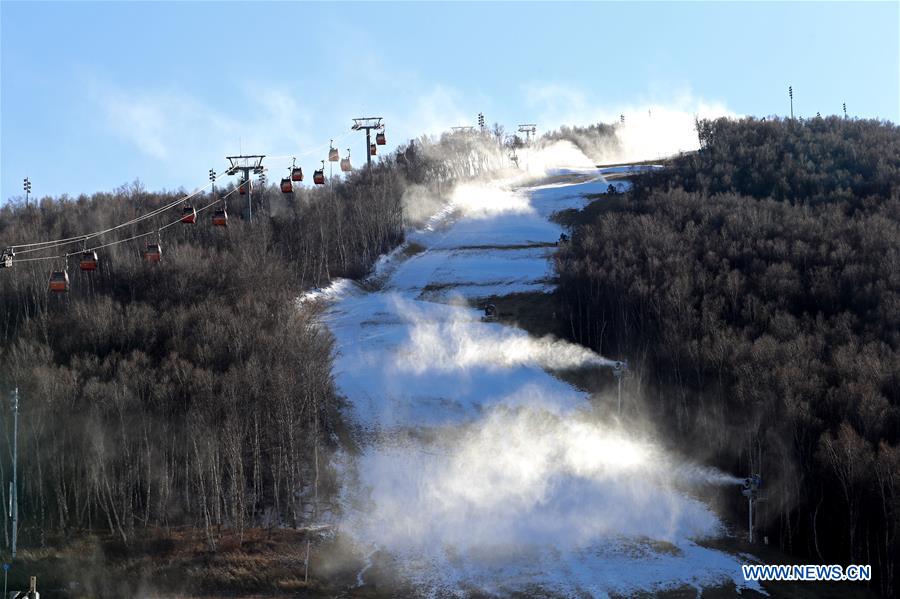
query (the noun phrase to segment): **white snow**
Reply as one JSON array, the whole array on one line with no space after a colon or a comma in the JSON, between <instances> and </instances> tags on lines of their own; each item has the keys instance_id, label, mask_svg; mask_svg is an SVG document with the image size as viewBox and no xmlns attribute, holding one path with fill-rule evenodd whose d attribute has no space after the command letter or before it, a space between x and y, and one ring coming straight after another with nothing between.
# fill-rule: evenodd
<instances>
[{"instance_id":1,"label":"white snow","mask_svg":"<svg viewBox=\"0 0 900 599\"><path fill-rule=\"evenodd\" d=\"M737 557L698 545L697 540L726 534L713 510L684 490L692 484L733 484L732 478L702 466L677 463L647 437L593 417L585 394L551 374L556 370L606 364L610 361L580 346L550 338L536 339L521 330L483 321L465 300L526 290L551 291L553 274L549 258L562 229L547 219L554 211L584 205L584 194L605 193L608 183L596 169L566 169L576 183L553 183L515 188L501 182L459 185L445 208L422 230L410 233L407 240L425 249L410 257L402 247L380 261L370 282L377 281L378 291L367 291L344 280L309 297L332 302L323 317L338 343L334 374L338 391L348 399L347 417L357 426L361 454L344 456L341 531L355 542L364 556L382 549L392 556L396 570L426 596L506 595L529 588L566 596L603 596L686 586L699 587L729 582L745 587Z\"/></svg>"}]
</instances>

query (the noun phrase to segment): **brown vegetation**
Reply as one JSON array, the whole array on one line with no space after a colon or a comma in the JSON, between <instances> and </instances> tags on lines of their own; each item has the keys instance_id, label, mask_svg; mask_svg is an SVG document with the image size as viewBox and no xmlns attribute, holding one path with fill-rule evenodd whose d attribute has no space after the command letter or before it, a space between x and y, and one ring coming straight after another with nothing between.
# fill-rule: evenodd
<instances>
[{"instance_id":1,"label":"brown vegetation","mask_svg":"<svg viewBox=\"0 0 900 599\"><path fill-rule=\"evenodd\" d=\"M570 337L610 356L626 356L651 384L653 405L671 436L734 473L761 472L768 500L760 504L764 531L790 552L831 563L872 563L877 591L888 597L897 591L900 548L900 261L900 129L887 123L829 118L804 122L743 120L700 122L701 152L675 159L669 169L637 178L632 192L595 202L580 214L563 216L575 225L571 242L557 253L560 292Z\"/></svg>"},{"instance_id":2,"label":"brown vegetation","mask_svg":"<svg viewBox=\"0 0 900 599\"><path fill-rule=\"evenodd\" d=\"M379 256L404 241L404 208L411 183L435 193L454 178L489 168L495 158L476 140L451 135L439 140L418 140L372 166L323 188L303 189L286 196L271 188L256 194L252 226L238 216L246 201L236 194L229 197L229 227L210 227L210 212L201 212L196 225L178 225L162 232L163 258L157 265L141 260L144 238L101 249L99 270L81 273L70 258L71 292L60 295L47 292L48 271L63 268L63 260L15 262L12 268L0 270L0 388L5 398L14 385L20 389L19 466L20 549L45 548L95 535L114 537L130 551L139 551L150 529L177 543L173 531L184 526L201 533L206 552L219 554L227 544L242 547L262 529L298 527L330 509L327 453L342 425L331 377L332 338L315 322L315 308L294 301L306 289L327 284L335 277L362 277ZM122 223L179 199L180 193L149 193L136 183L111 193L43 200L29 206L12 203L0 208L0 246L76 236ZM151 230L181 216L178 207L155 220L102 237L102 243ZM10 480L11 428L7 425L0 480ZM7 521L9 487L0 483L0 515ZM208 194L194 199L200 208L216 199ZM18 258L52 256L55 251L21 254ZM4 422L10 424L9 402L3 401Z\"/></svg>"}]
</instances>

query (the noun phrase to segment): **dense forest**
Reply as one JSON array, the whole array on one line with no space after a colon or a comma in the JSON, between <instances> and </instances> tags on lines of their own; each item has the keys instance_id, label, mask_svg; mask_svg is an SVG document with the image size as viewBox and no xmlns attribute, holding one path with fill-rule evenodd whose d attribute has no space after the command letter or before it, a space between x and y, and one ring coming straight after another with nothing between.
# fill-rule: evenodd
<instances>
[{"instance_id":1,"label":"dense forest","mask_svg":"<svg viewBox=\"0 0 900 599\"><path fill-rule=\"evenodd\" d=\"M0 247L51 239L70 238L105 229L173 203L175 207L146 222L116 230L100 239L103 244L151 231L153 235L99 249L99 270L81 273L77 262L80 242L42 252L18 253L11 268L0 268L0 382L5 430L0 479L10 480L12 433L9 397L14 386L19 387L19 479L20 547L86 531L105 531L127 544L146 528L194 527L213 551L223 528L240 536L246 528L308 522L327 493L327 451L341 422L331 376L332 338L314 322L315 308L295 301L303 291L336 278L365 276L378 256L403 242L405 215L421 194L436 193L456 178L494 168L500 159L496 143L452 135L412 141L366 168L317 188L299 188L287 196L274 187L254 191L253 223L245 220L247 198L234 192L233 184L191 200L201 210L196 224L181 224L181 193L150 193L137 182L110 193L10 202L0 209ZM72 289L67 293L49 293L47 275L66 266L64 259L28 261L62 252L76 252L66 263ZM146 241L157 242L156 229L175 223L159 233L163 259L154 265L141 258ZM212 206L226 196L231 217L227 227L211 227ZM9 487L0 484L0 511L8 518Z\"/></svg>"},{"instance_id":2,"label":"dense forest","mask_svg":"<svg viewBox=\"0 0 900 599\"><path fill-rule=\"evenodd\" d=\"M559 215L573 227L572 241L558 251L559 293L572 338L608 355L628 357L634 365L653 419L677 441L733 473L761 473L766 499L760 505L759 533L793 554L828 563L868 563L873 565L873 589L888 597L900 590L900 302L900 129L891 123L833 118L802 121L769 119L699 121L700 152L676 158L669 168L635 178L632 191L603 198L579 212Z\"/></svg>"}]
</instances>

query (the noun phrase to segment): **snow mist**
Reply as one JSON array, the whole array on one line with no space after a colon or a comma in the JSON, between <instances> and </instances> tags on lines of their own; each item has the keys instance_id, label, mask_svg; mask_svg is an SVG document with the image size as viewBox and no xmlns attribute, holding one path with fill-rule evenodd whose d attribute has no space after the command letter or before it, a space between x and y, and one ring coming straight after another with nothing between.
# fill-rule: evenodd
<instances>
[{"instance_id":1,"label":"snow mist","mask_svg":"<svg viewBox=\"0 0 900 599\"><path fill-rule=\"evenodd\" d=\"M479 317L468 310L455 310L448 319L436 320L421 312L414 303L404 300L398 296L395 300L396 310L410 322L409 341L397 352L396 369L421 374L426 370L434 372L465 371L475 368L494 370L523 366L533 366L554 370L572 369L587 366L611 366L613 362L582 346L551 337L533 338L524 331L513 327L486 326L478 321Z\"/></svg>"},{"instance_id":2,"label":"snow mist","mask_svg":"<svg viewBox=\"0 0 900 599\"><path fill-rule=\"evenodd\" d=\"M361 545L383 548L430 571L451 566L455 556L477 554L480 561L514 559L537 548L552 547L559 551L577 550L595 544L642 538L671 542L720 534L720 521L706 505L684 493L686 488L733 483L732 477L711 468L683 462L639 434L598 420L578 393L554 392L547 387L522 384L502 397L486 401L496 391L482 387L484 402L470 420L434 426L411 436L396 432L359 456L355 470L364 493L359 510L343 527ZM585 348L549 337L535 339L516 329L478 323L470 309L448 306L440 318L397 296L392 311L409 324L408 338L394 350L392 380L434 381L436 393L453 395L443 384L455 379L460 386L490 380L481 373L527 367L554 369L610 365L610 361Z\"/></svg>"},{"instance_id":3,"label":"snow mist","mask_svg":"<svg viewBox=\"0 0 900 599\"><path fill-rule=\"evenodd\" d=\"M683 469L652 443L613 426L597 422L585 411L557 411L510 398L509 404L488 410L482 419L467 426L441 430L429 443L418 438L402 439L370 449L359 458L357 471L367 494L352 520L345 523L345 531L363 547L382 548L399 557L403 574L424 588L463 576L473 582L496 578L497 570L509 571L552 560L567 560L611 550L632 554L648 543L670 543L675 546L722 533L721 524L709 507L679 489L702 481L680 478L692 469Z\"/></svg>"},{"instance_id":4,"label":"snow mist","mask_svg":"<svg viewBox=\"0 0 900 599\"><path fill-rule=\"evenodd\" d=\"M614 136L602 135L595 131L582 130L570 132L580 148L596 164L613 164L662 159L683 152L695 151L700 147L695 121L723 117L736 118L740 116L719 103L702 101L686 95L668 104L651 103L593 110L580 109L559 119L551 118L545 122L570 126L579 124L606 123L614 126Z\"/></svg>"}]
</instances>

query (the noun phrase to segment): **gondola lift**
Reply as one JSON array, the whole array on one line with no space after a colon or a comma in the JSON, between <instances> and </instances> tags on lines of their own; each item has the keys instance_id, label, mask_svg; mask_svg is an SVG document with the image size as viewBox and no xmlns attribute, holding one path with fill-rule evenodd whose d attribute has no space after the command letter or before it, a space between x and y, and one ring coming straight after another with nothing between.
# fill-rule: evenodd
<instances>
[{"instance_id":1,"label":"gondola lift","mask_svg":"<svg viewBox=\"0 0 900 599\"><path fill-rule=\"evenodd\" d=\"M288 195L293 193L293 185L290 177L282 178L280 185L281 192Z\"/></svg>"},{"instance_id":2,"label":"gondola lift","mask_svg":"<svg viewBox=\"0 0 900 599\"><path fill-rule=\"evenodd\" d=\"M325 161L322 159L322 167L314 171L313 181L315 185L325 185L324 166Z\"/></svg>"},{"instance_id":3,"label":"gondola lift","mask_svg":"<svg viewBox=\"0 0 900 599\"><path fill-rule=\"evenodd\" d=\"M379 145L386 145L386 136L384 132L382 131L383 132L378 132L376 135L376 144Z\"/></svg>"},{"instance_id":4,"label":"gondola lift","mask_svg":"<svg viewBox=\"0 0 900 599\"><path fill-rule=\"evenodd\" d=\"M156 263L160 262L162 253L161 243L159 231L157 233L157 239L156 243L151 242L147 242L144 254L144 258L147 262Z\"/></svg>"},{"instance_id":5,"label":"gondola lift","mask_svg":"<svg viewBox=\"0 0 900 599\"><path fill-rule=\"evenodd\" d=\"M88 238L86 236L83 241L82 249L79 260L79 267L81 271L85 271L87 272L97 270L99 263L97 252L94 250L88 250L86 246Z\"/></svg>"},{"instance_id":6,"label":"gondola lift","mask_svg":"<svg viewBox=\"0 0 900 599\"><path fill-rule=\"evenodd\" d=\"M64 293L69 291L70 283L67 268L62 270L54 271L51 272L48 284L49 291L56 293Z\"/></svg>"},{"instance_id":7,"label":"gondola lift","mask_svg":"<svg viewBox=\"0 0 900 599\"><path fill-rule=\"evenodd\" d=\"M369 152L371 156L376 156L377 154L377 146L375 143L371 143L373 144L370 144Z\"/></svg>"},{"instance_id":8,"label":"gondola lift","mask_svg":"<svg viewBox=\"0 0 900 599\"><path fill-rule=\"evenodd\" d=\"M247 180L242 179L239 185L239 195L246 195L250 190L252 186L250 180L246 179Z\"/></svg>"},{"instance_id":9,"label":"gondola lift","mask_svg":"<svg viewBox=\"0 0 900 599\"><path fill-rule=\"evenodd\" d=\"M88 272L97 270L99 263L97 252L93 250L83 250L79 260L79 266L80 270Z\"/></svg>"},{"instance_id":10,"label":"gondola lift","mask_svg":"<svg viewBox=\"0 0 900 599\"><path fill-rule=\"evenodd\" d=\"M227 210L224 206L217 208L214 213L212 218L212 222L214 226L226 227L228 223L228 219Z\"/></svg>"},{"instance_id":11,"label":"gondola lift","mask_svg":"<svg viewBox=\"0 0 900 599\"><path fill-rule=\"evenodd\" d=\"M344 172L348 172L352 171L352 166L350 160L350 150L348 147L348 152L347 157L340 160L340 169Z\"/></svg>"},{"instance_id":12,"label":"gondola lift","mask_svg":"<svg viewBox=\"0 0 900 599\"><path fill-rule=\"evenodd\" d=\"M197 214L196 209L189 203L185 203L182 208L182 212L181 223L186 224L196 224L196 220Z\"/></svg>"},{"instance_id":13,"label":"gondola lift","mask_svg":"<svg viewBox=\"0 0 900 599\"><path fill-rule=\"evenodd\" d=\"M296 159L294 159L292 165L290 169L291 176L290 177L291 181L297 182L301 182L304 180L302 168L296 165Z\"/></svg>"},{"instance_id":14,"label":"gondola lift","mask_svg":"<svg viewBox=\"0 0 900 599\"><path fill-rule=\"evenodd\" d=\"M336 162L340 160L338 149L333 146L333 138L330 142L330 147L328 157L328 161L332 162Z\"/></svg>"}]
</instances>

